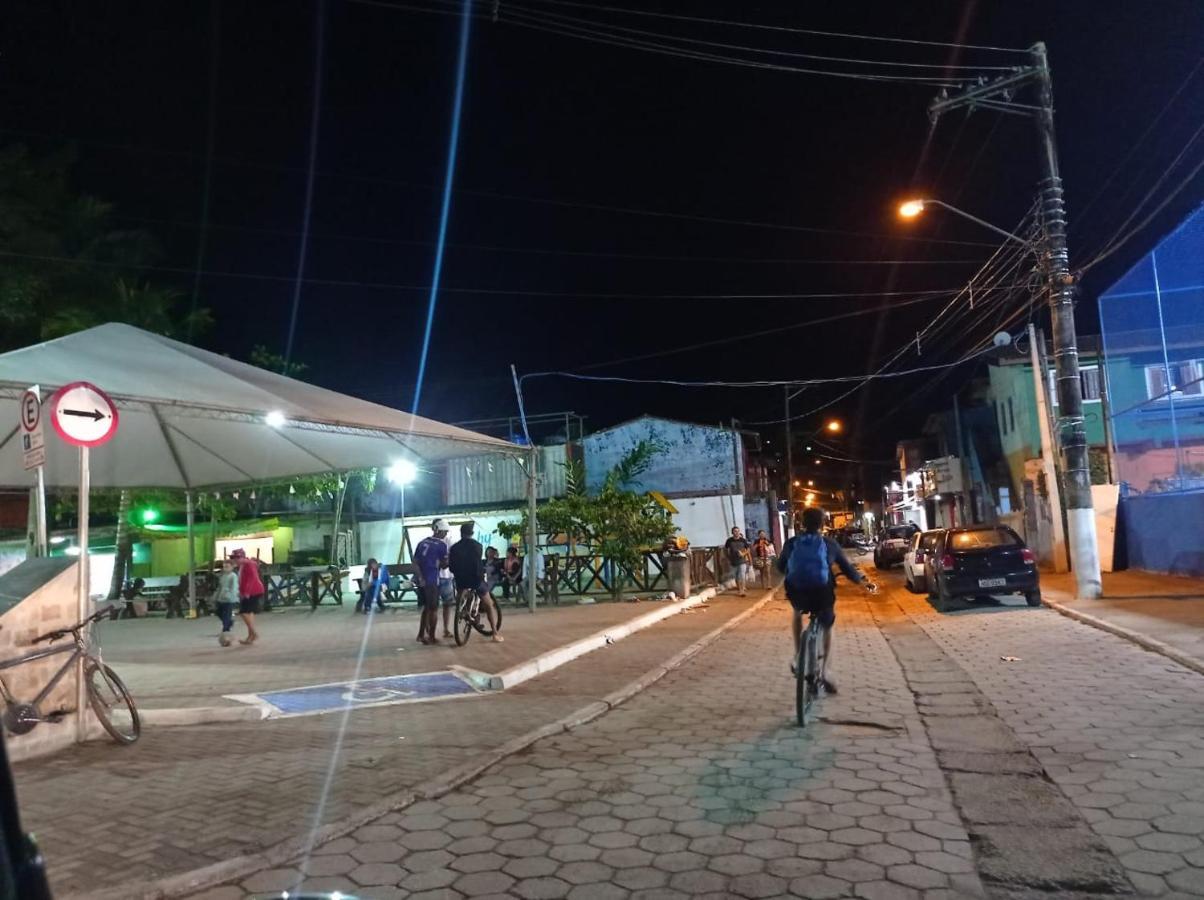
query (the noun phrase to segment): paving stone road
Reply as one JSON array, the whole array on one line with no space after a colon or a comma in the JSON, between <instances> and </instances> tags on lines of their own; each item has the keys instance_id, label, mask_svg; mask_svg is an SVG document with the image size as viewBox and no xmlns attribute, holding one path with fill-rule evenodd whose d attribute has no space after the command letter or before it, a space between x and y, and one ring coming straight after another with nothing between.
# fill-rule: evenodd
<instances>
[{"instance_id":1,"label":"paving stone road","mask_svg":"<svg viewBox=\"0 0 1204 900\"><path fill-rule=\"evenodd\" d=\"M621 688L754 603L726 594L695 611L671 618L504 693L406 706L358 710L348 715L346 731L340 731L341 714L245 723L146 729L137 744L121 748L105 740L81 745L48 758L17 764L13 772L25 827L35 832L45 853L54 896L89 897L101 889L177 875L262 850L308 833L322 798L321 821L327 824L406 792L521 735L570 714ZM480 655L521 646L523 613L515 613L515 639L499 646L475 640L469 647ZM430 669L473 656L446 649L414 653L438 660ZM622 609L598 614L583 607L590 619L631 613ZM337 742L339 757L326 790L328 771ZM344 671L353 665L352 651L345 651ZM195 677L206 678L209 670L198 666ZM541 615L526 619L537 628Z\"/></svg>"},{"instance_id":2,"label":"paving stone road","mask_svg":"<svg viewBox=\"0 0 1204 900\"><path fill-rule=\"evenodd\" d=\"M457 791L388 815L348 836L319 847L308 859L193 895L195 900L233 900L297 886L351 892L366 898L560 898L812 897L913 898L971 897L1204 896L1204 703L1200 676L1117 638L1039 608L986 606L938 616L924 600L896 588L874 598L842 593L836 667L841 694L822 700L822 721L802 732L793 724L784 603L776 601L644 693L596 721L538 743Z\"/></svg>"}]
</instances>

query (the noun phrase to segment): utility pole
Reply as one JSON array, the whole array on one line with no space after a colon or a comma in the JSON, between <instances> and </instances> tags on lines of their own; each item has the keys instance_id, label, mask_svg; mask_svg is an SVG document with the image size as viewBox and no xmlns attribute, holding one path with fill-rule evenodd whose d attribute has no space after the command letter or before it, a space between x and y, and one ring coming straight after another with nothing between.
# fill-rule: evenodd
<instances>
[{"instance_id":1,"label":"utility pole","mask_svg":"<svg viewBox=\"0 0 1204 900\"><path fill-rule=\"evenodd\" d=\"M792 450L792 426L790 412L790 386L786 385L784 389L785 417L786 477L786 500L787 510L785 539L793 535L794 530L793 511L794 473Z\"/></svg>"},{"instance_id":2,"label":"utility pole","mask_svg":"<svg viewBox=\"0 0 1204 900\"><path fill-rule=\"evenodd\" d=\"M1051 419L1048 411L1046 369L1038 343L1044 340L1030 322L1029 329L1030 355L1033 373L1042 465L1050 507L1052 533L1051 550L1055 572L1061 573L1067 571L1066 545L1063 524L1060 486L1053 455L1052 436L1050 425Z\"/></svg>"},{"instance_id":3,"label":"utility pole","mask_svg":"<svg viewBox=\"0 0 1204 900\"><path fill-rule=\"evenodd\" d=\"M1044 233L1043 252L1048 288L1059 402L1058 419L1058 439L1064 455L1065 495L1071 559L1079 598L1095 598L1101 594L1100 564L1090 481L1089 458L1083 412L1082 394L1074 316L1075 278L1070 269L1066 233L1066 215L1054 133L1052 89L1045 45L1039 41L1030 49L1031 63L999 78L968 87L953 98L943 92L929 107L931 118L960 107L978 107L1022 115L1032 114L1036 119L1043 173L1040 189L1040 211ZM1013 92L1030 84L1035 86L1038 96L1036 106L1014 103Z\"/></svg>"}]
</instances>

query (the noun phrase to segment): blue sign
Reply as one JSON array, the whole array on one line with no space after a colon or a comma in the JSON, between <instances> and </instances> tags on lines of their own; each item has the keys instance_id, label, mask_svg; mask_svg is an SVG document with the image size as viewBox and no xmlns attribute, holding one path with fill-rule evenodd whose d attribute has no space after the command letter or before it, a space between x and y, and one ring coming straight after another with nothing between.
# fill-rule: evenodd
<instances>
[{"instance_id":1,"label":"blue sign","mask_svg":"<svg viewBox=\"0 0 1204 900\"><path fill-rule=\"evenodd\" d=\"M476 693L476 689L462 678L451 672L436 672L374 678L261 693L250 696L272 708L274 715L313 714L365 706L427 701L460 695Z\"/></svg>"}]
</instances>

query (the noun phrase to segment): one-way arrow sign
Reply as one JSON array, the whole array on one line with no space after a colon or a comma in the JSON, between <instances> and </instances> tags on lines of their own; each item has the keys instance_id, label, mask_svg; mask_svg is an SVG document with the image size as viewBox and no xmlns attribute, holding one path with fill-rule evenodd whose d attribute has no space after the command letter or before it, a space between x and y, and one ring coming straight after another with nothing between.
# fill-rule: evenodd
<instances>
[{"instance_id":1,"label":"one-way arrow sign","mask_svg":"<svg viewBox=\"0 0 1204 900\"><path fill-rule=\"evenodd\" d=\"M90 412L72 409L63 409L60 414L64 416L69 416L89 418L98 421L106 417L106 414L97 409Z\"/></svg>"},{"instance_id":2,"label":"one-way arrow sign","mask_svg":"<svg viewBox=\"0 0 1204 900\"><path fill-rule=\"evenodd\" d=\"M112 401L101 389L87 382L75 382L59 389L49 401L52 424L61 438L69 443L85 447L93 447L104 443L110 439L116 431L118 423L118 412Z\"/></svg>"}]
</instances>

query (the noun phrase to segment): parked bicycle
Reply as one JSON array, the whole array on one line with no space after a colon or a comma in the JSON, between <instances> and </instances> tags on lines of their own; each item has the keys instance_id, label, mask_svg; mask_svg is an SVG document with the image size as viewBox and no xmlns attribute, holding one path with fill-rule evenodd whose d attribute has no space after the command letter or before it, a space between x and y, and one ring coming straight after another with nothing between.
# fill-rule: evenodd
<instances>
[{"instance_id":1,"label":"parked bicycle","mask_svg":"<svg viewBox=\"0 0 1204 900\"><path fill-rule=\"evenodd\" d=\"M41 723L61 721L67 713L61 710L43 712L42 705L66 674L70 672L81 657L88 701L99 722L110 736L119 744L132 744L140 735L140 718L132 697L123 682L92 648L84 632L87 627L110 614L110 607L106 607L74 626L49 632L34 639L33 644L46 642L51 644L70 635L74 643L38 649L12 659L0 661L0 670L12 669L22 665L62 654L68 655L63 664L31 702L22 702L14 697L1 675L0 690L5 703L3 721L8 730L15 734L27 733Z\"/></svg>"},{"instance_id":2,"label":"parked bicycle","mask_svg":"<svg viewBox=\"0 0 1204 900\"><path fill-rule=\"evenodd\" d=\"M458 647L467 644L474 629L485 637L492 637L494 632L482 610L482 600L477 590L471 588L458 591L454 627L454 637ZM494 605L497 627L500 631L502 620L502 607L495 600Z\"/></svg>"}]
</instances>

